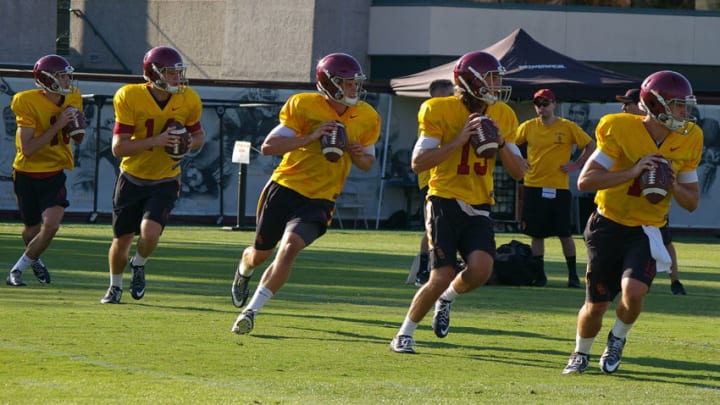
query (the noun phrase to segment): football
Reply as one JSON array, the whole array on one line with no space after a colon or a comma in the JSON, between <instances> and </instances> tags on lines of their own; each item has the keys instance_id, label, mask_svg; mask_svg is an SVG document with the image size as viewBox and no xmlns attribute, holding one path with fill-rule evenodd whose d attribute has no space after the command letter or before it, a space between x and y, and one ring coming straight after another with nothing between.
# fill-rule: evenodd
<instances>
[{"instance_id":1,"label":"football","mask_svg":"<svg viewBox=\"0 0 720 405\"><path fill-rule=\"evenodd\" d=\"M189 133L183 124L177 121L174 121L169 124L170 131L170 135L178 136L180 138L180 142L173 145L169 145L165 146L165 150L168 155L174 160L181 160L185 156L188 151L189 147L189 139L190 135Z\"/></svg>"},{"instance_id":2,"label":"football","mask_svg":"<svg viewBox=\"0 0 720 405\"><path fill-rule=\"evenodd\" d=\"M345 148L347 144L347 133L343 124L339 122L336 122L337 126L330 134L324 135L320 138L321 144L322 152L326 159L331 162L336 162L343 156Z\"/></svg>"},{"instance_id":3,"label":"football","mask_svg":"<svg viewBox=\"0 0 720 405\"><path fill-rule=\"evenodd\" d=\"M63 129L64 132L71 137L74 138L85 134L85 130L87 127L87 123L86 118L83 112L74 107L71 106L67 108L73 110L75 114L73 119L68 122Z\"/></svg>"},{"instance_id":4,"label":"football","mask_svg":"<svg viewBox=\"0 0 720 405\"><path fill-rule=\"evenodd\" d=\"M640 176L641 193L647 200L653 204L657 204L667 196L669 191L672 187L673 175L672 169L667 161L663 160L662 162L657 164L655 168L651 169L647 169L642 172Z\"/></svg>"},{"instance_id":5,"label":"football","mask_svg":"<svg viewBox=\"0 0 720 405\"><path fill-rule=\"evenodd\" d=\"M490 117L482 115L472 119L475 121L479 121L479 125L475 132L470 137L470 143L478 157L492 158L496 155L498 147L499 130L493 120Z\"/></svg>"}]
</instances>

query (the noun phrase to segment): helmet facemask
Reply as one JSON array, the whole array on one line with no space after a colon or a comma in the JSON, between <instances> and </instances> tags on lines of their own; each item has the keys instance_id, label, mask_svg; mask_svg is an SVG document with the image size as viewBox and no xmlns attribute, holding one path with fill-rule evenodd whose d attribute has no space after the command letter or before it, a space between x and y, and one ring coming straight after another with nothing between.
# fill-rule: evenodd
<instances>
[{"instance_id":1,"label":"helmet facemask","mask_svg":"<svg viewBox=\"0 0 720 405\"><path fill-rule=\"evenodd\" d=\"M146 76L145 79L153 83L154 87L172 94L180 94L184 93L188 85L188 81L186 78L186 66L182 63L177 63L173 66L165 67L158 67L155 63L151 63L151 67L157 80L153 80Z\"/></svg>"},{"instance_id":2,"label":"helmet facemask","mask_svg":"<svg viewBox=\"0 0 720 405\"><path fill-rule=\"evenodd\" d=\"M319 91L325 94L333 100L350 107L355 106L359 100L363 100L368 92L362 87L364 80L367 78L362 74L356 74L352 77L344 78L337 76L332 76L329 71L326 70L322 72L328 80L322 81L318 81L317 86ZM343 82L347 80L354 82L355 90L355 97L348 97L345 93L343 86ZM333 88L329 89L323 83L323 82L331 84Z\"/></svg>"},{"instance_id":3,"label":"helmet facemask","mask_svg":"<svg viewBox=\"0 0 720 405\"><path fill-rule=\"evenodd\" d=\"M50 72L43 70L39 72L42 77L36 81L36 85L49 92L61 95L66 95L72 92L73 87L77 87L73 77L74 68L68 65L64 71ZM63 87L63 81L67 81L67 87ZM66 79L62 80L64 76Z\"/></svg>"},{"instance_id":4,"label":"helmet facemask","mask_svg":"<svg viewBox=\"0 0 720 405\"><path fill-rule=\"evenodd\" d=\"M497 101L508 102L511 92L511 86L502 86L502 78L506 72L504 68L500 66L498 70L489 71L483 74L471 66L467 66L467 70L471 72L473 76L469 83L463 75L458 75L457 79L460 85L459 87L461 92L470 94L471 96L484 102L489 105L495 104Z\"/></svg>"},{"instance_id":5,"label":"helmet facemask","mask_svg":"<svg viewBox=\"0 0 720 405\"><path fill-rule=\"evenodd\" d=\"M644 99L641 99L641 105L643 110L651 117L670 130L684 135L688 133L696 123L697 118L692 115L693 108L697 106L697 101L694 95L685 96L684 98L675 98L666 101L657 91L651 89L650 92L656 99L654 110L658 111L658 105L663 111L656 113L653 112L653 108L647 105Z\"/></svg>"}]
</instances>

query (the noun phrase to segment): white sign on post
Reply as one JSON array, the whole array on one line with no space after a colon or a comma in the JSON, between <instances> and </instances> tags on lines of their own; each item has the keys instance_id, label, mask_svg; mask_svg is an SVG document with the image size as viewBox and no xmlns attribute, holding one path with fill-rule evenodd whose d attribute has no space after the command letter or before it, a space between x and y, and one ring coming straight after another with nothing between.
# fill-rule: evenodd
<instances>
[{"instance_id":1,"label":"white sign on post","mask_svg":"<svg viewBox=\"0 0 720 405\"><path fill-rule=\"evenodd\" d=\"M250 153L251 143L247 141L236 141L234 145L232 157L232 162L235 163L245 164L249 164L250 160Z\"/></svg>"}]
</instances>

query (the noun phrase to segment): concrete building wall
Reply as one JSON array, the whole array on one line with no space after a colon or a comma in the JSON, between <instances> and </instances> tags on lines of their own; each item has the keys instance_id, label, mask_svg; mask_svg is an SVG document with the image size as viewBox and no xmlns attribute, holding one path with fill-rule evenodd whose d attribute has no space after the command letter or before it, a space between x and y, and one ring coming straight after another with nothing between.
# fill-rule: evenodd
<instances>
[{"instance_id":1,"label":"concrete building wall","mask_svg":"<svg viewBox=\"0 0 720 405\"><path fill-rule=\"evenodd\" d=\"M311 82L316 61L327 53L341 51L354 54L371 76L368 56L388 55L453 56L490 45L520 26L542 43L575 59L593 62L616 62L679 65L720 65L720 54L715 43L720 34L720 17L716 15L658 11L603 12L566 9L550 10L480 7L372 6L369 0L72 0L70 20L71 62L82 70L140 73L142 56L148 48L164 44L175 46L185 57L191 78ZM33 64L40 55L55 52L57 0L0 0L0 64Z\"/></svg>"},{"instance_id":2,"label":"concrete building wall","mask_svg":"<svg viewBox=\"0 0 720 405\"><path fill-rule=\"evenodd\" d=\"M72 61L78 68L94 71L118 71L127 68L133 73L141 74L141 61L145 50L158 45L171 45L180 51L189 67L188 76L192 78L246 80L290 81L307 82L313 80L315 64L325 53L342 51L354 54L366 67L367 33L370 0L351 0L340 2L332 0L180 0L73 0L72 7L81 11L86 19L75 14L71 16L71 33ZM108 44L102 43L101 35Z\"/></svg>"},{"instance_id":3,"label":"concrete building wall","mask_svg":"<svg viewBox=\"0 0 720 405\"><path fill-rule=\"evenodd\" d=\"M632 13L587 11L549 10L532 10L480 7L476 8L446 7L388 7L371 7L368 46L370 55L430 55L451 56L460 55L468 51L485 48L508 35L517 28L522 28L544 45L576 59L591 62L620 62L661 64L720 65L720 54L717 50L716 38L720 37L720 18L716 15L704 15L648 11L652 14Z\"/></svg>"},{"instance_id":4,"label":"concrete building wall","mask_svg":"<svg viewBox=\"0 0 720 405\"><path fill-rule=\"evenodd\" d=\"M0 63L8 65L32 65L41 56L55 51L56 24L56 0L0 0Z\"/></svg>"}]
</instances>

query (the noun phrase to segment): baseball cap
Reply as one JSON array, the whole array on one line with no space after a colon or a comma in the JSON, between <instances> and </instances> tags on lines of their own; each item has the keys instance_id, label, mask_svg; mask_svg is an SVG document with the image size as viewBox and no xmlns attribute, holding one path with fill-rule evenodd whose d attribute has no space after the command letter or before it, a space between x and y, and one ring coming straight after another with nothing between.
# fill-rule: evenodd
<instances>
[{"instance_id":1,"label":"baseball cap","mask_svg":"<svg viewBox=\"0 0 720 405\"><path fill-rule=\"evenodd\" d=\"M640 89L636 88L635 88L625 91L627 92L623 95L617 95L616 98L617 101L625 103L635 103L635 104L639 103L640 99Z\"/></svg>"},{"instance_id":2,"label":"baseball cap","mask_svg":"<svg viewBox=\"0 0 720 405\"><path fill-rule=\"evenodd\" d=\"M550 101L556 101L556 99L553 92L549 89L541 89L536 92L533 97L533 100L536 100L538 98L544 98Z\"/></svg>"}]
</instances>

